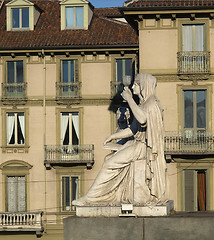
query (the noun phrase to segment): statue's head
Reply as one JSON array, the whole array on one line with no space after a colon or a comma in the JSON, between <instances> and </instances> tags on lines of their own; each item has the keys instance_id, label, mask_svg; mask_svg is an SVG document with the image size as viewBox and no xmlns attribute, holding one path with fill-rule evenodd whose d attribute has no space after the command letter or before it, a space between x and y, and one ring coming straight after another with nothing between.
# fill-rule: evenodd
<instances>
[{"instance_id":1,"label":"statue's head","mask_svg":"<svg viewBox=\"0 0 214 240\"><path fill-rule=\"evenodd\" d=\"M152 95L156 94L155 93L155 90L157 85L157 81L155 77L148 73L140 73L135 76L135 81L140 87L140 89L141 93L145 100Z\"/></svg>"}]
</instances>

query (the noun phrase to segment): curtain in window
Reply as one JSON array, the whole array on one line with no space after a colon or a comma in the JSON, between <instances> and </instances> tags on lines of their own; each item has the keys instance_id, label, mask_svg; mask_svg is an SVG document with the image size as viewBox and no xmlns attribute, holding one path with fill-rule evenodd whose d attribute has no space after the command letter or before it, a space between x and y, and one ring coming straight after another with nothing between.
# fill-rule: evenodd
<instances>
[{"instance_id":1,"label":"curtain in window","mask_svg":"<svg viewBox=\"0 0 214 240\"><path fill-rule=\"evenodd\" d=\"M17 177L17 195L18 207L18 211L25 211L26 209L26 201L25 196L26 198L25 187L25 177Z\"/></svg>"},{"instance_id":2,"label":"curtain in window","mask_svg":"<svg viewBox=\"0 0 214 240\"><path fill-rule=\"evenodd\" d=\"M76 26L79 27L83 27L83 7L76 7Z\"/></svg>"},{"instance_id":3,"label":"curtain in window","mask_svg":"<svg viewBox=\"0 0 214 240\"><path fill-rule=\"evenodd\" d=\"M12 113L8 113L7 118L7 143L9 144L11 141L12 136L14 131L15 123L15 115Z\"/></svg>"},{"instance_id":4,"label":"curtain in window","mask_svg":"<svg viewBox=\"0 0 214 240\"><path fill-rule=\"evenodd\" d=\"M66 7L66 27L73 27L74 25L74 8L72 7Z\"/></svg>"},{"instance_id":5,"label":"curtain in window","mask_svg":"<svg viewBox=\"0 0 214 240\"><path fill-rule=\"evenodd\" d=\"M205 211L206 209L206 178L205 171L198 171L197 176L197 180L198 184L197 184L198 200L198 211Z\"/></svg>"},{"instance_id":6,"label":"curtain in window","mask_svg":"<svg viewBox=\"0 0 214 240\"><path fill-rule=\"evenodd\" d=\"M195 51L204 51L204 25L195 25Z\"/></svg>"},{"instance_id":7,"label":"curtain in window","mask_svg":"<svg viewBox=\"0 0 214 240\"><path fill-rule=\"evenodd\" d=\"M68 126L69 118L69 114L62 114L61 117L61 142L62 144L65 138L66 133Z\"/></svg>"},{"instance_id":8,"label":"curtain in window","mask_svg":"<svg viewBox=\"0 0 214 240\"><path fill-rule=\"evenodd\" d=\"M78 141L79 143L79 117L77 113L76 114L72 114L72 120L76 135L77 135Z\"/></svg>"},{"instance_id":9,"label":"curtain in window","mask_svg":"<svg viewBox=\"0 0 214 240\"><path fill-rule=\"evenodd\" d=\"M16 185L15 180L16 182L16 177L8 177L7 180L7 197L8 209L6 209L10 212L15 212L17 210L16 207Z\"/></svg>"},{"instance_id":10,"label":"curtain in window","mask_svg":"<svg viewBox=\"0 0 214 240\"><path fill-rule=\"evenodd\" d=\"M24 114L18 114L18 118L20 125L21 130L24 140L25 138L25 121Z\"/></svg>"},{"instance_id":11,"label":"curtain in window","mask_svg":"<svg viewBox=\"0 0 214 240\"><path fill-rule=\"evenodd\" d=\"M183 46L183 51L193 51L193 36L192 25L183 25L183 33L182 37L183 36L182 40Z\"/></svg>"}]
</instances>

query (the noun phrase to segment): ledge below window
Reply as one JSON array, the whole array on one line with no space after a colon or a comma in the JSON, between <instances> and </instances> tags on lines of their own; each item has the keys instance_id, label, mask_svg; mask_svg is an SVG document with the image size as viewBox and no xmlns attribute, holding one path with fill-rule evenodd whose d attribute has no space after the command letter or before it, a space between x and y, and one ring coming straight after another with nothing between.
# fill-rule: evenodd
<instances>
[{"instance_id":1,"label":"ledge below window","mask_svg":"<svg viewBox=\"0 0 214 240\"><path fill-rule=\"evenodd\" d=\"M4 146L0 147L2 148L2 153L6 153L10 154L15 153L28 153L30 146Z\"/></svg>"}]
</instances>

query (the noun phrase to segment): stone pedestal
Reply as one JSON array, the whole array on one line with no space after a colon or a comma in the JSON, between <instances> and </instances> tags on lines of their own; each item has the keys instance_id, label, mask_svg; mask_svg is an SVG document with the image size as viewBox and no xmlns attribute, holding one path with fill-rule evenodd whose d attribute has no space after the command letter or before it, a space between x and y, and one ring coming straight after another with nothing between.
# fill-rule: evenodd
<instances>
[{"instance_id":1,"label":"stone pedestal","mask_svg":"<svg viewBox=\"0 0 214 240\"><path fill-rule=\"evenodd\" d=\"M79 217L124 217L122 216L128 217L128 216L132 217L157 216L167 216L173 210L174 206L172 199L165 204L166 205L154 206L136 206L129 204L124 204L120 206L77 206L76 209L76 215Z\"/></svg>"}]
</instances>

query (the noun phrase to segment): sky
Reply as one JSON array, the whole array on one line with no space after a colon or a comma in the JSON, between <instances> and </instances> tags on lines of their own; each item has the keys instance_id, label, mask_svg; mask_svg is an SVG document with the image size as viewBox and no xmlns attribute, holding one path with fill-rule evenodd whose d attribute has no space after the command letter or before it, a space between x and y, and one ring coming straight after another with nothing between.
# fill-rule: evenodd
<instances>
[{"instance_id":1,"label":"sky","mask_svg":"<svg viewBox=\"0 0 214 240\"><path fill-rule=\"evenodd\" d=\"M121 7L123 6L123 2L126 0L89 0L95 8L111 7Z\"/></svg>"}]
</instances>

